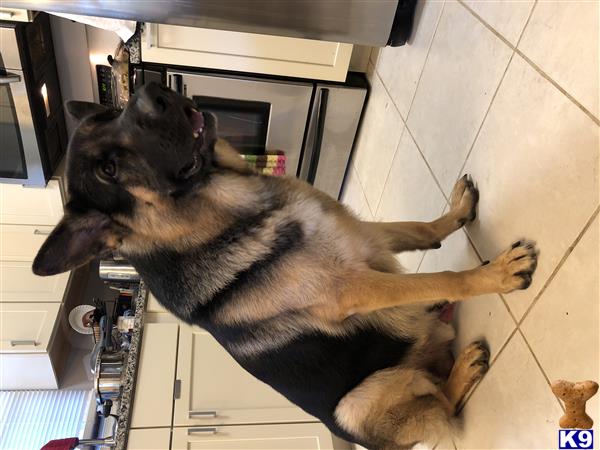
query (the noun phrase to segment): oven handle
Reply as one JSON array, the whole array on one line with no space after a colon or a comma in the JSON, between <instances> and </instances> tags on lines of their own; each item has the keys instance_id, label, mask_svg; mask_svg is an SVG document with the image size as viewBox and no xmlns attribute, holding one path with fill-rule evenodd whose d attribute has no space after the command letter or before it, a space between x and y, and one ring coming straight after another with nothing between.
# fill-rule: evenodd
<instances>
[{"instance_id":1,"label":"oven handle","mask_svg":"<svg viewBox=\"0 0 600 450\"><path fill-rule=\"evenodd\" d=\"M328 99L329 89L325 88L321 88L319 94L319 106L317 112L315 137L309 165L307 177L306 181L311 184L313 184L315 179L320 155L323 137Z\"/></svg>"},{"instance_id":2,"label":"oven handle","mask_svg":"<svg viewBox=\"0 0 600 450\"><path fill-rule=\"evenodd\" d=\"M21 76L17 74L6 72L6 75L4 75L0 76L0 85L11 84L11 83L20 82L21 80Z\"/></svg>"}]
</instances>

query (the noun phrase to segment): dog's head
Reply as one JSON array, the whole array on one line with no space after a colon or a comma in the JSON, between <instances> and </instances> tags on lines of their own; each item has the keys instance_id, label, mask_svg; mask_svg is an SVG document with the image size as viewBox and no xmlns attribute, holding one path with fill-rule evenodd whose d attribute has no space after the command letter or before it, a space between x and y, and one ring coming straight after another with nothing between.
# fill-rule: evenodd
<instances>
[{"instance_id":1,"label":"dog's head","mask_svg":"<svg viewBox=\"0 0 600 450\"><path fill-rule=\"evenodd\" d=\"M66 109L80 122L69 143L67 155L67 176L69 200L65 215L41 248L33 264L33 272L39 275L51 275L72 269L115 250L135 225L134 218L142 206L173 204L183 199L208 179L213 162L216 137L216 121L212 114L199 112L191 100L157 84L149 84L138 91L123 111L112 110L93 103L69 102Z\"/></svg>"}]
</instances>

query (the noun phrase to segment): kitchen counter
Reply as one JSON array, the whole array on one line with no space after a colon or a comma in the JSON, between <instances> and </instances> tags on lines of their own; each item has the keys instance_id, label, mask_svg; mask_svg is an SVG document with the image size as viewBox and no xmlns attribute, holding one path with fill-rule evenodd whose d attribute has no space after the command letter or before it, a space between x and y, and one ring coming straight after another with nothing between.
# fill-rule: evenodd
<instances>
[{"instance_id":1,"label":"kitchen counter","mask_svg":"<svg viewBox=\"0 0 600 450\"><path fill-rule=\"evenodd\" d=\"M136 380L143 329L143 319L145 311L148 291L142 280L139 285L134 301L134 309L135 313L133 335L132 333L131 343L122 382L122 392L119 401L117 430L115 438L116 446L116 450L125 450L127 446L127 438L133 405Z\"/></svg>"}]
</instances>

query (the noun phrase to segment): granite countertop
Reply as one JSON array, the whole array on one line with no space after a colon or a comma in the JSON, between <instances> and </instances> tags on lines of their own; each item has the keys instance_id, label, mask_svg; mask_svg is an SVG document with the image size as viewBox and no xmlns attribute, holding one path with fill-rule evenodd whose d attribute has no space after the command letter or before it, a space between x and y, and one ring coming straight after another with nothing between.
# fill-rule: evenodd
<instances>
[{"instance_id":1,"label":"granite countertop","mask_svg":"<svg viewBox=\"0 0 600 450\"><path fill-rule=\"evenodd\" d=\"M116 446L116 450L125 450L127 446L127 438L129 429L134 396L135 387L143 329L143 319L145 311L147 298L147 289L142 280L138 287L134 301L134 311L135 311L133 332L125 369L122 381L122 392L119 400L117 430L115 438Z\"/></svg>"}]
</instances>

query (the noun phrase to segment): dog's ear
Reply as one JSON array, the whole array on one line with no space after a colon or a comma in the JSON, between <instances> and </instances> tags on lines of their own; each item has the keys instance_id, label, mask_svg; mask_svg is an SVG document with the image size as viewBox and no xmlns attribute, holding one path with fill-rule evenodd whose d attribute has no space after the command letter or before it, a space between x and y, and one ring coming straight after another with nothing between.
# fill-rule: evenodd
<instances>
[{"instance_id":1,"label":"dog's ear","mask_svg":"<svg viewBox=\"0 0 600 450\"><path fill-rule=\"evenodd\" d=\"M96 211L81 214L75 213L67 213L48 237L40 249L33 263L33 272L38 275L43 276L53 275L70 270L85 264L94 258L106 256L118 248L125 233L125 229L115 223L106 215Z\"/></svg>"},{"instance_id":2,"label":"dog's ear","mask_svg":"<svg viewBox=\"0 0 600 450\"><path fill-rule=\"evenodd\" d=\"M94 103L81 101L68 101L66 104L66 108L69 114L78 122L80 122L86 118L99 113L104 112L108 110L108 108L102 105Z\"/></svg>"}]
</instances>

